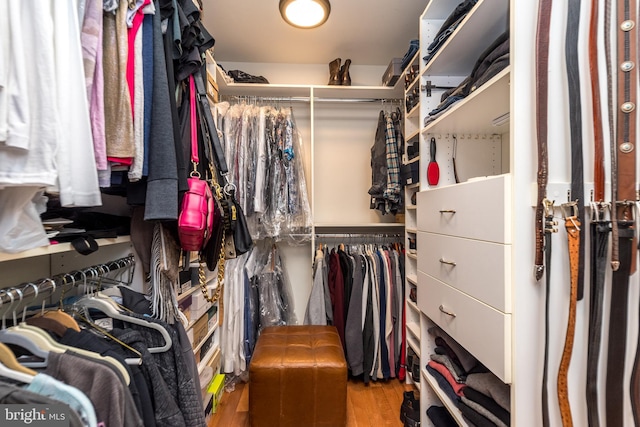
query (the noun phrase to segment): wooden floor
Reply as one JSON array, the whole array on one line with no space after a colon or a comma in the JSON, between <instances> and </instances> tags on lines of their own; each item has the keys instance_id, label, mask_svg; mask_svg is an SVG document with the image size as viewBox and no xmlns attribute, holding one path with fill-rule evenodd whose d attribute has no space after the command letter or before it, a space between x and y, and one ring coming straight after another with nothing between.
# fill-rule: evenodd
<instances>
[{"instance_id":1,"label":"wooden floor","mask_svg":"<svg viewBox=\"0 0 640 427\"><path fill-rule=\"evenodd\" d=\"M349 379L347 389L347 427L371 427L390 426L399 427L403 425L399 419L399 413L404 391L413 389L417 398L419 393L412 385L408 385L395 380L372 382L367 386L360 380ZM248 384L239 383L233 392L224 394L217 412L212 416L208 427L249 427L248 402Z\"/></svg>"}]
</instances>

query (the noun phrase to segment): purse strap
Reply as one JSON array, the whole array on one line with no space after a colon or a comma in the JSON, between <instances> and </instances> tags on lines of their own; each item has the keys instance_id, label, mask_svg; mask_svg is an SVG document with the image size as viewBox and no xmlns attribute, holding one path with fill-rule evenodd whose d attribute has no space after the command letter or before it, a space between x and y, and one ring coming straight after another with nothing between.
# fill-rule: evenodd
<instances>
[{"instance_id":1,"label":"purse strap","mask_svg":"<svg viewBox=\"0 0 640 427\"><path fill-rule=\"evenodd\" d=\"M196 90L198 101L201 107L201 111L206 129L203 128L203 133L207 133L210 140L211 146L213 153L207 152L210 150L206 150L206 154L210 162L214 161L219 174L224 178L228 173L228 168L215 123L211 112L211 108L206 93L206 89L200 72L197 72L191 75L195 80Z\"/></svg>"},{"instance_id":2,"label":"purse strap","mask_svg":"<svg viewBox=\"0 0 640 427\"><path fill-rule=\"evenodd\" d=\"M189 75L189 80L190 105L191 147L191 159L193 166L193 171L191 172L191 176L199 176L199 172L197 171L197 167L199 163L198 142L197 134L196 89L193 75Z\"/></svg>"}]
</instances>

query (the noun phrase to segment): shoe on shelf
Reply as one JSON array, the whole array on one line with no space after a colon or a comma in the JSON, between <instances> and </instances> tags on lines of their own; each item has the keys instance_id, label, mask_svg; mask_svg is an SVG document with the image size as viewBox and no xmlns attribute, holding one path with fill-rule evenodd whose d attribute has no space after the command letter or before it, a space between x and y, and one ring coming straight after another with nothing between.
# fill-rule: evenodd
<instances>
[{"instance_id":1,"label":"shoe on shelf","mask_svg":"<svg viewBox=\"0 0 640 427\"><path fill-rule=\"evenodd\" d=\"M341 58L337 58L329 63L330 75L328 85L341 85L341 77L340 72L341 68L340 66L341 62Z\"/></svg>"},{"instance_id":2,"label":"shoe on shelf","mask_svg":"<svg viewBox=\"0 0 640 427\"><path fill-rule=\"evenodd\" d=\"M351 84L351 79L349 71L349 68L351 63L351 59L346 59L344 64L340 68L340 84L346 86L350 86Z\"/></svg>"}]
</instances>

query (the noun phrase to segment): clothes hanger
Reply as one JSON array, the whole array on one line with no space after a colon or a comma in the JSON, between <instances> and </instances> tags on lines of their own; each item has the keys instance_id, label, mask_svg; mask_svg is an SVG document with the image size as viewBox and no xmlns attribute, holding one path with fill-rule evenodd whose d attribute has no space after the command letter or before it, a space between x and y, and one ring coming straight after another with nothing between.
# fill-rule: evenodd
<instances>
[{"instance_id":1,"label":"clothes hanger","mask_svg":"<svg viewBox=\"0 0 640 427\"><path fill-rule=\"evenodd\" d=\"M23 366L38 368L46 367L48 362L49 349L44 339L40 336L29 334L22 334L15 330L15 326L10 328L6 328L6 314L12 307L16 301L12 291L19 291L15 288L11 288L3 291L11 300L9 307L3 314L2 319L2 324L3 328L0 331L0 343L16 345L26 350L39 359L38 361L27 361L23 362ZM14 309L14 322L17 323ZM20 292L20 299L22 299L22 293Z\"/></svg>"},{"instance_id":2,"label":"clothes hanger","mask_svg":"<svg viewBox=\"0 0 640 427\"><path fill-rule=\"evenodd\" d=\"M33 317L45 317L54 320L64 326L79 332L80 328L78 324L73 317L59 308L58 309L45 311L44 310L39 314L37 314ZM52 294L56 291L56 285L54 279L45 279L41 284L48 282L52 284L53 289ZM75 278L70 274L66 274L63 277L64 285L67 285L66 279L69 275L73 281L73 285L75 288ZM37 291L36 296L37 298Z\"/></svg>"},{"instance_id":3,"label":"clothes hanger","mask_svg":"<svg viewBox=\"0 0 640 427\"><path fill-rule=\"evenodd\" d=\"M80 307L84 308L86 313L91 308L99 310L111 318L157 330L161 334L164 339L165 344L160 347L153 347L148 349L150 353L157 353L164 352L170 349L172 345L172 340L168 332L163 326L141 319L123 314L115 304L115 302L110 298L98 295L95 296L85 297L75 302L75 304Z\"/></svg>"},{"instance_id":4,"label":"clothes hanger","mask_svg":"<svg viewBox=\"0 0 640 427\"><path fill-rule=\"evenodd\" d=\"M0 343L0 376L28 384L32 382L33 378L37 373L37 372L21 365L17 360L14 353L4 344Z\"/></svg>"}]
</instances>

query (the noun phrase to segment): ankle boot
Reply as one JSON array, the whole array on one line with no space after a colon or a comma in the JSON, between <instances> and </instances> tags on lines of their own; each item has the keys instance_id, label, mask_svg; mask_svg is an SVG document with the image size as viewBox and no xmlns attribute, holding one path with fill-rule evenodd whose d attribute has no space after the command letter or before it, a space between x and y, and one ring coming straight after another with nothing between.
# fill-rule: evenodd
<instances>
[{"instance_id":1,"label":"ankle boot","mask_svg":"<svg viewBox=\"0 0 640 427\"><path fill-rule=\"evenodd\" d=\"M329 63L330 75L328 85L340 85L341 83L340 72L340 68L341 58L336 58L336 59L332 61Z\"/></svg>"},{"instance_id":2,"label":"ankle boot","mask_svg":"<svg viewBox=\"0 0 640 427\"><path fill-rule=\"evenodd\" d=\"M351 84L351 78L349 72L349 67L351 63L351 59L347 59L344 64L340 69L340 83L341 85L350 86Z\"/></svg>"}]
</instances>

